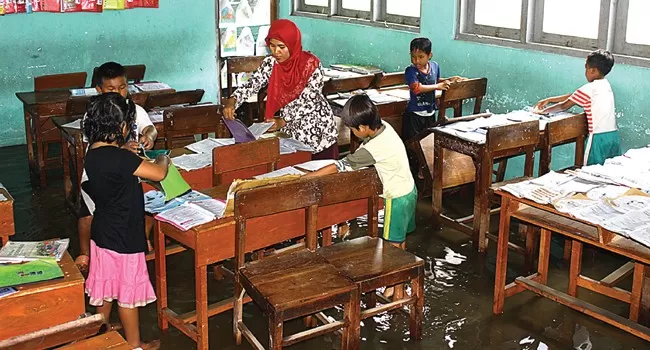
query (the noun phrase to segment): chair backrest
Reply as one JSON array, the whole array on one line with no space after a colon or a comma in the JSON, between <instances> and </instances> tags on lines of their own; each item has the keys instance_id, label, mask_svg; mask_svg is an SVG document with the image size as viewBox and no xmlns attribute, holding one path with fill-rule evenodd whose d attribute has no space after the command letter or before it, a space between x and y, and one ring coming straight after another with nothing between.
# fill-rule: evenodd
<instances>
[{"instance_id":1,"label":"chair backrest","mask_svg":"<svg viewBox=\"0 0 650 350\"><path fill-rule=\"evenodd\" d=\"M356 90L364 90L370 88L376 77L375 75L365 75L363 76L346 78L336 79L332 79L324 83L323 94L326 96L333 93L342 92L348 92Z\"/></svg>"},{"instance_id":2,"label":"chair backrest","mask_svg":"<svg viewBox=\"0 0 650 350\"><path fill-rule=\"evenodd\" d=\"M191 90L168 93L156 94L150 95L147 99L145 109L149 110L150 109L158 107L166 107L174 105L194 105L200 102L203 97L204 93L204 89L197 89L195 90Z\"/></svg>"},{"instance_id":3,"label":"chair backrest","mask_svg":"<svg viewBox=\"0 0 650 350\"><path fill-rule=\"evenodd\" d=\"M50 348L86 338L97 333L104 322L104 318L100 313L79 319L41 330L3 340L0 340L0 349L13 349L17 350L24 349L43 349Z\"/></svg>"},{"instance_id":4,"label":"chair backrest","mask_svg":"<svg viewBox=\"0 0 650 350\"><path fill-rule=\"evenodd\" d=\"M136 65L130 65L124 66L126 76L128 82L139 83L143 80L145 75L146 69L146 65L142 64ZM93 73L91 81L92 86L97 86L99 82L98 69L100 67L96 67L93 69Z\"/></svg>"},{"instance_id":5,"label":"chair backrest","mask_svg":"<svg viewBox=\"0 0 650 350\"><path fill-rule=\"evenodd\" d=\"M524 169L525 176L532 176L534 155L535 150L539 142L539 121L535 120L532 121L512 124L489 128L486 137L486 149L491 155L491 159L514 156L518 154L525 153L526 157Z\"/></svg>"},{"instance_id":6,"label":"chair backrest","mask_svg":"<svg viewBox=\"0 0 650 350\"><path fill-rule=\"evenodd\" d=\"M585 141L588 135L588 125L585 113L582 113L574 116L553 121L547 123L544 135L545 139L543 144L544 146L540 153L540 175L550 172L552 152L552 148L559 145L576 142L574 166L580 167L584 165L584 153Z\"/></svg>"},{"instance_id":7,"label":"chair backrest","mask_svg":"<svg viewBox=\"0 0 650 350\"><path fill-rule=\"evenodd\" d=\"M248 73L256 71L261 65L266 56L253 56L251 57L232 57L226 58L226 64L227 80L226 85L228 96L232 95L233 89L233 74L244 73Z\"/></svg>"},{"instance_id":8,"label":"chair backrest","mask_svg":"<svg viewBox=\"0 0 650 350\"><path fill-rule=\"evenodd\" d=\"M248 178L275 170L280 158L279 138L267 138L249 142L213 148L213 164L212 168L213 178L213 186L231 182L237 178Z\"/></svg>"},{"instance_id":9,"label":"chair backrest","mask_svg":"<svg viewBox=\"0 0 650 350\"><path fill-rule=\"evenodd\" d=\"M357 171L345 172L329 175L316 177L320 194L319 211L324 207L337 204L345 204L348 209L352 206L357 205L367 205L368 225L368 235L372 237L377 237L378 233L378 206L379 196L382 192L383 185L374 167ZM341 219L345 220L352 220L359 216L354 210L350 210L351 217ZM354 186L354 190L350 190L350 186ZM319 222L318 227L324 227Z\"/></svg>"},{"instance_id":10,"label":"chair backrest","mask_svg":"<svg viewBox=\"0 0 650 350\"><path fill-rule=\"evenodd\" d=\"M48 75L34 77L34 91L42 91L52 89L63 89L82 88L86 85L87 72L74 72L76 73L71 73Z\"/></svg>"},{"instance_id":11,"label":"chair backrest","mask_svg":"<svg viewBox=\"0 0 650 350\"><path fill-rule=\"evenodd\" d=\"M174 145L174 139L182 138L192 136L199 134L206 135L209 133L221 134L224 127L222 119L222 112L221 105L201 105L194 106L171 108L164 111L163 116L163 122L165 142L166 149L171 149L180 145Z\"/></svg>"},{"instance_id":12,"label":"chair backrest","mask_svg":"<svg viewBox=\"0 0 650 350\"><path fill-rule=\"evenodd\" d=\"M487 78L477 78L457 82L450 84L448 90L442 92L437 121L439 123L447 122L446 111L449 107L454 109L454 117L458 117L462 116L462 110L463 100L475 98L473 114L478 114L480 111L483 98L486 94L487 86Z\"/></svg>"},{"instance_id":13,"label":"chair backrest","mask_svg":"<svg viewBox=\"0 0 650 350\"><path fill-rule=\"evenodd\" d=\"M401 72L385 73L379 73L376 80L373 84L372 88L381 88L400 85L405 85L406 83L405 76L405 72Z\"/></svg>"},{"instance_id":14,"label":"chair backrest","mask_svg":"<svg viewBox=\"0 0 650 350\"><path fill-rule=\"evenodd\" d=\"M236 223L235 250L236 270L244 266L244 258L246 253L268 247L285 241L292 238L305 237L305 246L310 249L316 249L317 243L317 232L316 232L318 204L321 197L317 182L312 179L301 179L294 181L289 181L251 189L241 190L235 193L234 204L234 216ZM292 232L296 220L266 220L267 224L264 228L258 227L247 228L247 220L269 216L290 211L293 218L304 213L304 228L298 233ZM272 232L283 232L282 226L289 227L290 235L282 234L272 234Z\"/></svg>"}]
</instances>

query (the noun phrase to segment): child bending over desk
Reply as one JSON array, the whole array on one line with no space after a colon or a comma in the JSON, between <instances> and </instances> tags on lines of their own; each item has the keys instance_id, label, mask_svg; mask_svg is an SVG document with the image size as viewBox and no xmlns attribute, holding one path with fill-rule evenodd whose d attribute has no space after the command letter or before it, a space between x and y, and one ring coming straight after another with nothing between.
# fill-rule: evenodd
<instances>
[{"instance_id":1,"label":"child bending over desk","mask_svg":"<svg viewBox=\"0 0 650 350\"><path fill-rule=\"evenodd\" d=\"M88 138L90 146L83 165L89 179L82 186L96 205L91 227L89 275L85 283L90 305L96 306L107 322L110 318L113 301L117 300L120 319L129 345L134 348L155 349L159 347L159 342L142 344L140 338L138 308L156 300L147 269L145 254L147 247L144 231L144 200L142 187L137 177L158 181L166 176L170 160L166 155L160 155L154 163L146 161L123 147L126 142L135 119L135 107L133 103L116 93L107 93L92 98L89 102L87 117L82 123L83 131Z\"/></svg>"},{"instance_id":2,"label":"child bending over desk","mask_svg":"<svg viewBox=\"0 0 650 350\"><path fill-rule=\"evenodd\" d=\"M415 212L417 201L417 191L413 177L410 171L405 147L400 137L390 125L379 118L376 107L367 95L355 95L344 105L341 117L343 121L363 143L358 150L333 164L304 176L317 176L358 169L370 166L374 166L382 182L385 214L384 218L383 239L398 247L405 249L405 236L415 230ZM402 286L395 291L396 298L402 298ZM386 289L385 296L390 297L393 293L393 287Z\"/></svg>"},{"instance_id":3,"label":"child bending over desk","mask_svg":"<svg viewBox=\"0 0 650 350\"><path fill-rule=\"evenodd\" d=\"M587 56L585 67L585 76L588 82L573 93L544 99L536 104L534 111L541 114L563 111L577 105L583 107L587 118L589 135L585 149L585 157L588 165L603 164L605 159L621 155L620 142L620 136L616 125L614 96L609 82L605 77L611 70L614 64L614 57L609 51L597 50ZM551 106L545 107L548 103L557 103Z\"/></svg>"},{"instance_id":4,"label":"child bending over desk","mask_svg":"<svg viewBox=\"0 0 650 350\"><path fill-rule=\"evenodd\" d=\"M107 62L98 67L96 74L99 80L95 82L95 88L99 94L108 93L119 93L123 98L128 98L128 82L125 69L120 63L111 62ZM137 153L140 143L146 149L152 148L157 137L157 131L144 108L135 104L135 120L132 131L127 142L122 147ZM86 193L82 191L80 210L80 216L78 220L78 227L80 242L80 255L76 258L75 262L81 271L86 271L88 267L90 244L90 228L95 205ZM82 183L88 180L85 171L82 173Z\"/></svg>"}]
</instances>

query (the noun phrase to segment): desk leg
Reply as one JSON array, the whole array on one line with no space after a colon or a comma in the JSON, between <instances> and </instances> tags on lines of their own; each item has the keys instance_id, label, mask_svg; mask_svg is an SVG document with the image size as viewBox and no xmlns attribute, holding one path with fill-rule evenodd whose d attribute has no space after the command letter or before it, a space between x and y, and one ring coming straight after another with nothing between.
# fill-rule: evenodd
<instances>
[{"instance_id":1,"label":"desk leg","mask_svg":"<svg viewBox=\"0 0 650 350\"><path fill-rule=\"evenodd\" d=\"M31 125L31 115L28 111L25 105L23 105L24 115L24 119L26 134L26 139L28 154L28 162L30 169L30 174L35 168L34 147L33 143L34 141Z\"/></svg>"},{"instance_id":2,"label":"desk leg","mask_svg":"<svg viewBox=\"0 0 650 350\"><path fill-rule=\"evenodd\" d=\"M208 350L209 346L208 339L208 313L207 306L208 308L207 285L207 265L204 264L198 261L195 253L195 281L196 295L197 335L197 348L200 350Z\"/></svg>"},{"instance_id":3,"label":"desk leg","mask_svg":"<svg viewBox=\"0 0 650 350\"><path fill-rule=\"evenodd\" d=\"M159 328L163 331L167 331L169 324L164 312L168 305L167 298L166 260L165 251L165 237L161 230L161 222L156 220L154 230L155 267L156 287L157 300L158 322Z\"/></svg>"},{"instance_id":4,"label":"desk leg","mask_svg":"<svg viewBox=\"0 0 650 350\"><path fill-rule=\"evenodd\" d=\"M639 318L638 322L643 325L650 326L650 266L645 266L645 271L643 281L643 287L641 299L640 304Z\"/></svg>"},{"instance_id":5,"label":"desk leg","mask_svg":"<svg viewBox=\"0 0 650 350\"><path fill-rule=\"evenodd\" d=\"M486 252L488 244L487 235L489 228L490 213L489 202L489 188L492 182L492 173L493 163L491 155L484 152L481 157L474 161L476 172L475 195L474 193L473 239L474 245L480 253Z\"/></svg>"},{"instance_id":6,"label":"desk leg","mask_svg":"<svg viewBox=\"0 0 650 350\"><path fill-rule=\"evenodd\" d=\"M494 290L493 313L495 314L499 314L503 313L504 304L508 254L508 246L510 230L510 209L512 205L511 199L507 197L502 197L498 238L497 243L495 282Z\"/></svg>"},{"instance_id":7,"label":"desk leg","mask_svg":"<svg viewBox=\"0 0 650 350\"><path fill-rule=\"evenodd\" d=\"M547 285L550 252L551 242L551 231L545 229L541 229L540 236L539 256L538 261L538 266L537 271L539 275L539 283ZM530 228L533 225L529 225Z\"/></svg>"},{"instance_id":8,"label":"desk leg","mask_svg":"<svg viewBox=\"0 0 650 350\"><path fill-rule=\"evenodd\" d=\"M442 187L443 165L443 149L439 142L437 136L434 140L434 155L433 168L432 191L432 213L433 229L437 230L441 229L442 197Z\"/></svg>"},{"instance_id":9,"label":"desk leg","mask_svg":"<svg viewBox=\"0 0 650 350\"><path fill-rule=\"evenodd\" d=\"M630 312L629 317L632 321L638 322L644 284L645 277L645 265L639 262L635 262L634 267L633 278L633 282L631 294Z\"/></svg>"},{"instance_id":10,"label":"desk leg","mask_svg":"<svg viewBox=\"0 0 650 350\"><path fill-rule=\"evenodd\" d=\"M62 134L61 141L61 147L63 171L64 193L65 197L64 197L66 204L71 205L72 203L72 186L70 174L70 159L69 144L66 138Z\"/></svg>"},{"instance_id":11,"label":"desk leg","mask_svg":"<svg viewBox=\"0 0 650 350\"><path fill-rule=\"evenodd\" d=\"M42 140L43 136L41 132L41 121L39 116L35 116L32 120L35 129L36 153L39 181L41 188L46 188L46 176L45 163L46 155L44 155L44 144Z\"/></svg>"},{"instance_id":12,"label":"desk leg","mask_svg":"<svg viewBox=\"0 0 650 350\"><path fill-rule=\"evenodd\" d=\"M577 297L577 280L580 275L581 271L581 262L582 258L583 244L577 240L573 240L572 243L571 259L569 277L569 283L567 295L568 294L573 297Z\"/></svg>"}]
</instances>

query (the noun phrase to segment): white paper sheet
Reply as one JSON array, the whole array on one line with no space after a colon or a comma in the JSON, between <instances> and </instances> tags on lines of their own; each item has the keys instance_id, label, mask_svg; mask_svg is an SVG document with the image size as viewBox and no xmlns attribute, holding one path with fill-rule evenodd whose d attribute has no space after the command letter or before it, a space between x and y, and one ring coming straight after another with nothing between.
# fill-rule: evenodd
<instances>
[{"instance_id":1,"label":"white paper sheet","mask_svg":"<svg viewBox=\"0 0 650 350\"><path fill-rule=\"evenodd\" d=\"M162 221L167 222L175 226L184 231L185 231L191 228L214 220L215 216L211 212L190 203L185 203L177 207L161 213L155 216L156 219Z\"/></svg>"},{"instance_id":2,"label":"white paper sheet","mask_svg":"<svg viewBox=\"0 0 650 350\"><path fill-rule=\"evenodd\" d=\"M226 204L225 202L210 198L205 200L195 201L191 202L192 204L201 208L213 214L217 218L222 218L224 214L226 208Z\"/></svg>"},{"instance_id":3,"label":"white paper sheet","mask_svg":"<svg viewBox=\"0 0 650 350\"><path fill-rule=\"evenodd\" d=\"M79 118L69 123L63 124L62 127L67 128L75 129L80 130L81 128L81 122L82 118Z\"/></svg>"},{"instance_id":4,"label":"white paper sheet","mask_svg":"<svg viewBox=\"0 0 650 350\"><path fill-rule=\"evenodd\" d=\"M280 148L280 153L283 154L296 153L294 152L300 151L313 152L312 148L297 140L290 138L282 138L279 140Z\"/></svg>"},{"instance_id":5,"label":"white paper sheet","mask_svg":"<svg viewBox=\"0 0 650 350\"><path fill-rule=\"evenodd\" d=\"M188 154L179 156L172 159L172 163L177 166L177 167L187 171L195 170L210 166L212 165L212 153L200 153L198 154Z\"/></svg>"},{"instance_id":6,"label":"white paper sheet","mask_svg":"<svg viewBox=\"0 0 650 350\"><path fill-rule=\"evenodd\" d=\"M154 91L165 90L171 89L172 88L168 85L164 83L156 82L147 82L145 83L139 83L134 85L141 91L144 92Z\"/></svg>"},{"instance_id":7,"label":"white paper sheet","mask_svg":"<svg viewBox=\"0 0 650 350\"><path fill-rule=\"evenodd\" d=\"M213 149L217 147L225 146L229 145L233 145L235 142L233 138L218 138L220 139L212 138L207 138L184 147L196 153L212 154Z\"/></svg>"},{"instance_id":8,"label":"white paper sheet","mask_svg":"<svg viewBox=\"0 0 650 350\"><path fill-rule=\"evenodd\" d=\"M255 176L253 177L256 179L264 179L271 178L288 175L301 175L305 174L305 173L291 166L283 168L268 173Z\"/></svg>"},{"instance_id":9,"label":"white paper sheet","mask_svg":"<svg viewBox=\"0 0 650 350\"><path fill-rule=\"evenodd\" d=\"M321 169L327 166L335 163L337 161L330 159L327 159L323 160L314 160L299 164L293 167L308 171L316 171Z\"/></svg>"},{"instance_id":10,"label":"white paper sheet","mask_svg":"<svg viewBox=\"0 0 650 350\"><path fill-rule=\"evenodd\" d=\"M248 128L255 137L256 139L260 138L262 134L266 133L269 129L275 125L275 123L273 122L264 122L260 123L254 123Z\"/></svg>"},{"instance_id":11,"label":"white paper sheet","mask_svg":"<svg viewBox=\"0 0 650 350\"><path fill-rule=\"evenodd\" d=\"M164 110L160 109L156 110L153 110L148 112L148 115L152 123L161 123L163 122L163 118Z\"/></svg>"}]
</instances>

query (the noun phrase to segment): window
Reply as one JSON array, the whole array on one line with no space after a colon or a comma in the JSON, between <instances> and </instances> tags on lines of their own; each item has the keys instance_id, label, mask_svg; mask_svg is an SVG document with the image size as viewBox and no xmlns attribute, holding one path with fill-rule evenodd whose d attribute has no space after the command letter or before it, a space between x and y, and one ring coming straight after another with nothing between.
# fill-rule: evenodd
<instances>
[{"instance_id":1,"label":"window","mask_svg":"<svg viewBox=\"0 0 650 350\"><path fill-rule=\"evenodd\" d=\"M385 27L391 27L416 31L419 29L421 8L421 0L294 0L294 15L314 15L322 18L325 14L329 19L361 23Z\"/></svg>"},{"instance_id":2,"label":"window","mask_svg":"<svg viewBox=\"0 0 650 350\"><path fill-rule=\"evenodd\" d=\"M554 52L565 53L585 57L584 49L589 51L599 48L608 49L622 58L624 62L650 64L650 37L650 22L646 18L650 10L650 1L646 0L458 0L459 5L457 33L457 39L461 39Z\"/></svg>"}]
</instances>

